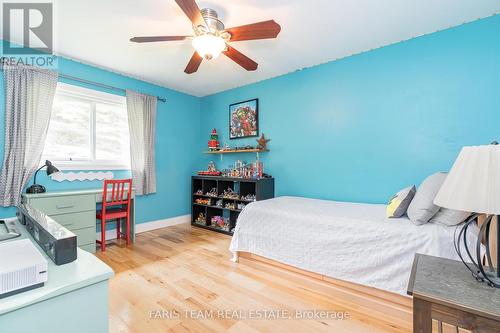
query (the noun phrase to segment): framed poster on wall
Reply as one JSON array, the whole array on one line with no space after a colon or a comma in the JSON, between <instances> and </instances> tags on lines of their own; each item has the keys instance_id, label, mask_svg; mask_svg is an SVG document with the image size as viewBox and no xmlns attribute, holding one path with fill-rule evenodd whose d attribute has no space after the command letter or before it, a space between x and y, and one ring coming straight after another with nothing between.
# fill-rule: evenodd
<instances>
[{"instance_id":1,"label":"framed poster on wall","mask_svg":"<svg viewBox=\"0 0 500 333\"><path fill-rule=\"evenodd\" d=\"M258 98L232 104L229 107L229 122L230 139L234 139L251 137L255 137L259 135L258 112Z\"/></svg>"}]
</instances>

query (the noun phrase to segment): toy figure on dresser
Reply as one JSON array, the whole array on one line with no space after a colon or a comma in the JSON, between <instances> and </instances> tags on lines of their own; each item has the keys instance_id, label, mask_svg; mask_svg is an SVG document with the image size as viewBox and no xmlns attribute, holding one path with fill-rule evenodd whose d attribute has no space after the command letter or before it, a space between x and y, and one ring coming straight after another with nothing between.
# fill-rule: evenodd
<instances>
[{"instance_id":1,"label":"toy figure on dresser","mask_svg":"<svg viewBox=\"0 0 500 333\"><path fill-rule=\"evenodd\" d=\"M238 194L234 192L232 188L229 188L223 192L223 198L228 199L239 199L239 195Z\"/></svg>"},{"instance_id":2,"label":"toy figure on dresser","mask_svg":"<svg viewBox=\"0 0 500 333\"><path fill-rule=\"evenodd\" d=\"M195 223L206 225L206 218L204 214L205 213L200 213L198 217L195 219Z\"/></svg>"},{"instance_id":3,"label":"toy figure on dresser","mask_svg":"<svg viewBox=\"0 0 500 333\"><path fill-rule=\"evenodd\" d=\"M219 150L219 146L218 135L216 129L214 128L211 133L210 139L208 142L208 147L210 151L215 151Z\"/></svg>"},{"instance_id":4,"label":"toy figure on dresser","mask_svg":"<svg viewBox=\"0 0 500 333\"><path fill-rule=\"evenodd\" d=\"M209 163L206 171L198 171L198 175L211 176L220 176L221 174L221 172L217 170L215 163L212 161L209 162Z\"/></svg>"},{"instance_id":5,"label":"toy figure on dresser","mask_svg":"<svg viewBox=\"0 0 500 333\"><path fill-rule=\"evenodd\" d=\"M220 199L216 201L216 206L219 207L223 207L223 201L224 200Z\"/></svg>"},{"instance_id":6,"label":"toy figure on dresser","mask_svg":"<svg viewBox=\"0 0 500 333\"><path fill-rule=\"evenodd\" d=\"M208 196L213 197L218 197L217 188L212 188L212 189L204 195Z\"/></svg>"}]
</instances>

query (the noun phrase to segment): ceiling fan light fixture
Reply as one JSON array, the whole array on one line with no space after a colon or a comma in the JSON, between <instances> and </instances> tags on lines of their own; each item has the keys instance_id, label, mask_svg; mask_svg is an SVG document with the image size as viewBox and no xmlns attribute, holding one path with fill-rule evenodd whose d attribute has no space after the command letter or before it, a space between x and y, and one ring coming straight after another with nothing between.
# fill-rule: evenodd
<instances>
[{"instance_id":1,"label":"ceiling fan light fixture","mask_svg":"<svg viewBox=\"0 0 500 333\"><path fill-rule=\"evenodd\" d=\"M192 44L194 48L200 56L208 60L217 58L226 48L226 44L224 39L211 33L201 35L197 36L192 40Z\"/></svg>"}]
</instances>

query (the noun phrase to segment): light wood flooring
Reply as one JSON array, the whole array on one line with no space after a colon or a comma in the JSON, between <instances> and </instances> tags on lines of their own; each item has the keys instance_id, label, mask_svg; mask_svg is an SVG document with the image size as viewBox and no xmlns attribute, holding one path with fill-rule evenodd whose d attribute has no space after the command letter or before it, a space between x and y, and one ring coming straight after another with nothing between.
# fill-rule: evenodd
<instances>
[{"instance_id":1,"label":"light wood flooring","mask_svg":"<svg viewBox=\"0 0 500 333\"><path fill-rule=\"evenodd\" d=\"M354 306L337 299L329 291L327 284L298 274L256 262L233 263L229 260L231 256L228 250L231 237L187 225L180 225L138 234L136 244L126 248L122 242L113 241L102 254L98 248L97 256L113 268L116 274L110 281L110 332L235 332L239 333L256 332L336 332L362 333L395 332L411 332L408 326L387 322L386 318L376 318L360 311ZM296 310L315 310L348 312L350 319L294 319ZM273 315L289 315L293 319L272 319ZM247 318L258 314L272 317L267 319ZM222 315L220 310L227 310Z\"/></svg>"}]
</instances>

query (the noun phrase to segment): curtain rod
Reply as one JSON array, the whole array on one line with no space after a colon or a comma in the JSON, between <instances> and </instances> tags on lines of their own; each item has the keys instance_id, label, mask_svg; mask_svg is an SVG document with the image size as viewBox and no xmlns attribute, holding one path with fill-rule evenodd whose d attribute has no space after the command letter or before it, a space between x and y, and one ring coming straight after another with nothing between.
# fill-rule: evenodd
<instances>
[{"instance_id":1,"label":"curtain rod","mask_svg":"<svg viewBox=\"0 0 500 333\"><path fill-rule=\"evenodd\" d=\"M59 77L79 82L96 86L104 88L113 90L118 91L126 92L126 89L121 88L96 82L87 80L72 76L60 73L59 72ZM166 102L166 98L158 96L156 96L157 100L162 102Z\"/></svg>"}]
</instances>

